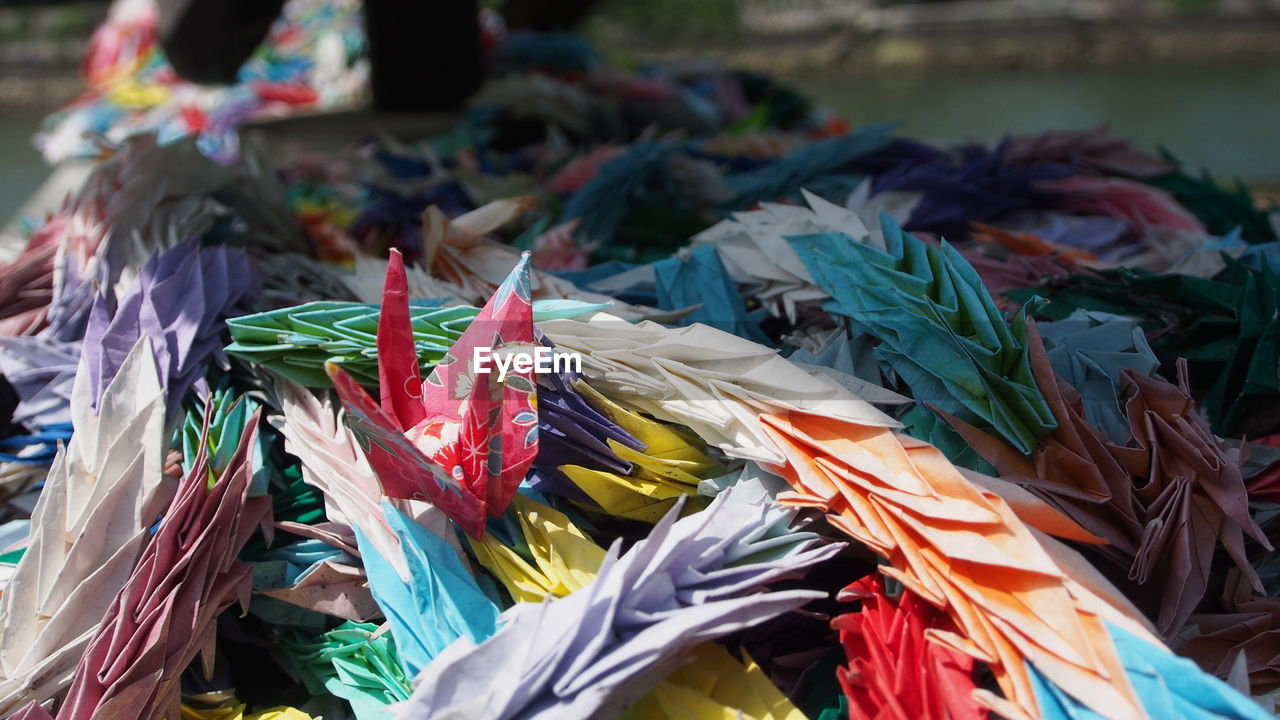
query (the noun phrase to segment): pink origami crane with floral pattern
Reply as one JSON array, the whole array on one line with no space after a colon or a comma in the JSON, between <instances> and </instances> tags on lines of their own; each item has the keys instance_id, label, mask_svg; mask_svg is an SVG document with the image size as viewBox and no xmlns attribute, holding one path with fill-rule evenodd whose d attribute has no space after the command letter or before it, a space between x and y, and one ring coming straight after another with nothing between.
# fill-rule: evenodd
<instances>
[{"instance_id":1,"label":"pink origami crane with floral pattern","mask_svg":"<svg viewBox=\"0 0 1280 720\"><path fill-rule=\"evenodd\" d=\"M421 379L410 317L406 273L399 251L391 251L377 335L381 405L341 369L331 364L326 367L348 412L347 421L389 496L431 501L471 536L481 537L487 514L497 516L505 510L538 451L536 388L532 368L508 370L500 383L498 373L477 372L471 363L477 347L496 354L532 354L535 348L529 274L531 257L527 252L465 331L425 381Z\"/></svg>"}]
</instances>

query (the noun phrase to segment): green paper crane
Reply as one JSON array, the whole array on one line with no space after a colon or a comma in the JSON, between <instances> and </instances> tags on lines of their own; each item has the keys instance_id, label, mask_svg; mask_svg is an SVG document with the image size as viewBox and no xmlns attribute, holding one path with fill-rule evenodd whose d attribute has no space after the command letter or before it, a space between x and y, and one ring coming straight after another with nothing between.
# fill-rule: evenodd
<instances>
[{"instance_id":1,"label":"green paper crane","mask_svg":"<svg viewBox=\"0 0 1280 720\"><path fill-rule=\"evenodd\" d=\"M377 384L376 332L380 309L375 305L346 302L314 302L296 306L227 320L233 341L226 349L228 353L253 364L262 366L293 382L308 387L330 387L331 383L324 368L326 362L334 363L354 377L361 385L372 386ZM471 307L439 307L439 301L420 300L410 304L411 319L420 363L425 374L438 362L479 310Z\"/></svg>"},{"instance_id":2,"label":"green paper crane","mask_svg":"<svg viewBox=\"0 0 1280 720\"><path fill-rule=\"evenodd\" d=\"M330 693L349 702L358 720L377 720L388 717L386 705L409 699L411 679L406 676L391 634L379 631L379 626L367 623L348 622L310 639L297 633L294 640L282 644L295 672L310 692L316 695Z\"/></svg>"},{"instance_id":3,"label":"green paper crane","mask_svg":"<svg viewBox=\"0 0 1280 720\"><path fill-rule=\"evenodd\" d=\"M1280 240L1270 223L1267 212L1261 210L1247 187L1238 180L1234 188L1223 187L1205 171L1199 178L1189 175L1180 170L1146 181L1151 185L1172 194L1177 201L1199 219L1210 233L1221 236L1239 229L1244 240L1252 245ZM1176 166L1181 164L1166 151L1164 157Z\"/></svg>"},{"instance_id":4,"label":"green paper crane","mask_svg":"<svg viewBox=\"0 0 1280 720\"><path fill-rule=\"evenodd\" d=\"M376 335L381 306L349 302L321 301L229 319L227 323L233 342L225 348L227 352L251 364L265 368L296 384L313 388L333 387L324 365L333 362L366 388L378 385ZM480 309L468 306L442 307L437 299L410 300L410 318L422 376L426 377L476 316ZM540 300L533 303L534 321L574 317L605 308L607 304L592 304L569 300Z\"/></svg>"},{"instance_id":5,"label":"green paper crane","mask_svg":"<svg viewBox=\"0 0 1280 720\"><path fill-rule=\"evenodd\" d=\"M830 312L849 317L881 341L874 352L904 380L918 402L947 411L1000 436L1026 455L1034 450L1039 440L1057 425L1031 374L1027 352L1026 306L1010 323L996 305L973 268L946 242L935 248L908 234L888 215L881 216L887 251L867 246L839 232L787 237L820 287L833 297L824 305Z\"/></svg>"}]
</instances>

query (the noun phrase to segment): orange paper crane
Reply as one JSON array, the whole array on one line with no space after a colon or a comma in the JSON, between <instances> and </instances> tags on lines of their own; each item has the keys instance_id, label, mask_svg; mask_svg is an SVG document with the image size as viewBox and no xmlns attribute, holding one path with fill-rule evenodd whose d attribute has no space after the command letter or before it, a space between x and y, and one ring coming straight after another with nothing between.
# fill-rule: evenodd
<instances>
[{"instance_id":1,"label":"orange paper crane","mask_svg":"<svg viewBox=\"0 0 1280 720\"><path fill-rule=\"evenodd\" d=\"M973 240L987 244L997 244L1016 254L1031 256L1056 256L1065 264L1072 267L1097 267L1100 262L1098 257L1090 251L1049 242L1034 234L1008 230L976 222L971 222Z\"/></svg>"},{"instance_id":2,"label":"orange paper crane","mask_svg":"<svg viewBox=\"0 0 1280 720\"><path fill-rule=\"evenodd\" d=\"M979 691L985 704L1005 717L1038 717L1035 696L1024 660L1031 662L1063 690L1110 718L1145 718L1145 712L1128 681L1103 620L1120 623L1159 645L1129 604L1076 555L1043 533L1050 532L1078 541L1097 541L1061 514L1012 485L989 478L985 489L954 467L935 447L885 429L854 425L817 416L794 413L789 416L761 416L761 420L788 461L777 469L798 491L780 498L785 502L823 508L837 526L889 559L892 565L881 570L950 615L961 634L935 633L934 638L990 665L1007 700Z\"/></svg>"},{"instance_id":3,"label":"orange paper crane","mask_svg":"<svg viewBox=\"0 0 1280 720\"><path fill-rule=\"evenodd\" d=\"M1139 612L1078 554L1050 535L1085 543L1100 541L1065 515L1011 482L960 471L931 445L896 433L857 398L834 403L776 385L781 377L794 385L803 378L821 385L825 376L808 376L772 352L702 324L672 330L653 323L630 325L599 313L587 321L552 321L541 327L556 345L580 351L587 380L607 389L614 400L643 408L660 419L683 423L731 456L756 459L787 479L797 492L780 495L783 502L823 509L833 523L889 560L883 571L947 614L959 632L931 632L931 637L990 665L1006 697L978 690L982 702L1006 718L1040 717L1027 662L1057 687L1107 717L1131 720L1147 717L1121 663L1108 624L1162 647ZM825 394L830 398L839 394L838 385Z\"/></svg>"}]
</instances>

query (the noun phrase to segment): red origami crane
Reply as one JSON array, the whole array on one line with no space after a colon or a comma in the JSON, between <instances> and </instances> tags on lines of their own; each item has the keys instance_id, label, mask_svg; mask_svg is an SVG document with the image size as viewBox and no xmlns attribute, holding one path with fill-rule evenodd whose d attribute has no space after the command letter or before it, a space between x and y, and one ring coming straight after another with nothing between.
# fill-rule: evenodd
<instances>
[{"instance_id":1,"label":"red origami crane","mask_svg":"<svg viewBox=\"0 0 1280 720\"><path fill-rule=\"evenodd\" d=\"M483 532L486 513L497 516L505 510L537 453L539 435L533 368L514 363L499 383L498 372L480 372L472 365L476 347L496 355L535 355L529 273L530 256L527 252L424 383L421 379L410 317L406 274L400 252L391 251L377 335L381 406L341 369L331 364L326 367L348 412L347 421L389 496L431 501L469 534L478 538Z\"/></svg>"},{"instance_id":2,"label":"red origami crane","mask_svg":"<svg viewBox=\"0 0 1280 720\"><path fill-rule=\"evenodd\" d=\"M928 639L929 631L954 632L954 626L946 614L910 592L904 592L897 602L886 595L883 580L874 574L855 582L842 591L840 600L861 599L863 604L861 611L838 616L832 622L850 659L850 666L837 669L837 677L849 702L851 720L984 720L989 714L974 698L974 660L948 647Z\"/></svg>"}]
</instances>

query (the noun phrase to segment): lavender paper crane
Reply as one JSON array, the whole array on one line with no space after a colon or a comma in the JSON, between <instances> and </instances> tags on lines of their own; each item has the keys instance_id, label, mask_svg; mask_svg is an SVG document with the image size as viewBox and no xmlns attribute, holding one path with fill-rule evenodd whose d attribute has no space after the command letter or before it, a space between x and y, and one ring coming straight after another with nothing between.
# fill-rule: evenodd
<instances>
[{"instance_id":1,"label":"lavender paper crane","mask_svg":"<svg viewBox=\"0 0 1280 720\"><path fill-rule=\"evenodd\" d=\"M656 525L649 536L620 557L618 543L612 545L595 582L563 598L542 604L520 604L505 614L504 623L492 637L479 645L460 639L435 658L417 678L413 697L398 710L398 720L426 717L483 720L514 718L587 718L635 699L668 673L697 643L752 626L824 595L810 591L757 592L762 586L834 556L843 544L824 545L813 533L787 531L791 513L766 503L735 502L731 491L720 494L707 510L679 520L681 502Z\"/></svg>"},{"instance_id":2,"label":"lavender paper crane","mask_svg":"<svg viewBox=\"0 0 1280 720\"><path fill-rule=\"evenodd\" d=\"M90 370L90 402L95 411L100 405L101 393L140 334L146 333L166 392L168 419L173 422L186 391L199 381L204 363L221 356L223 320L256 292L255 274L245 251L223 246L200 248L190 240L168 251L151 255L132 287L114 308L110 294L99 294L90 313L83 354Z\"/></svg>"}]
</instances>

